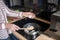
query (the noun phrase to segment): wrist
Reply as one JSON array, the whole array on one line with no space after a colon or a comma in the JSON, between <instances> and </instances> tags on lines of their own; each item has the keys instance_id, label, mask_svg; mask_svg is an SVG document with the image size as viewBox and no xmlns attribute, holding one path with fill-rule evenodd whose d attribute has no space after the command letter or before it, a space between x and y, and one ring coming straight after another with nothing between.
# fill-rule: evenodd
<instances>
[{"instance_id":1,"label":"wrist","mask_svg":"<svg viewBox=\"0 0 60 40\"><path fill-rule=\"evenodd\" d=\"M19 18L23 18L23 12L19 12L21 13L17 14L21 17Z\"/></svg>"},{"instance_id":2,"label":"wrist","mask_svg":"<svg viewBox=\"0 0 60 40\"><path fill-rule=\"evenodd\" d=\"M26 16L26 12L21 12L20 17L22 19L24 19Z\"/></svg>"},{"instance_id":3,"label":"wrist","mask_svg":"<svg viewBox=\"0 0 60 40\"><path fill-rule=\"evenodd\" d=\"M22 18L27 17L27 12L22 12L23 14L21 15L24 17Z\"/></svg>"}]
</instances>

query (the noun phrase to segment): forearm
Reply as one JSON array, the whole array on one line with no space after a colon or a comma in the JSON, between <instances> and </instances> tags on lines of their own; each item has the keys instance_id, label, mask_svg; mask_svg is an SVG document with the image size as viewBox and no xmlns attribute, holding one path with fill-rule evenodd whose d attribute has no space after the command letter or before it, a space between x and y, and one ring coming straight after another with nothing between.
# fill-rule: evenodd
<instances>
[{"instance_id":1,"label":"forearm","mask_svg":"<svg viewBox=\"0 0 60 40\"><path fill-rule=\"evenodd\" d=\"M14 17L21 18L22 16L22 12L18 12L11 10L7 8L7 10L5 7L5 10L7 14L7 16Z\"/></svg>"},{"instance_id":2,"label":"forearm","mask_svg":"<svg viewBox=\"0 0 60 40\"><path fill-rule=\"evenodd\" d=\"M3 12L7 14L7 16L14 17L20 18L21 17L17 15L21 14L21 12L17 12L9 9L6 4L5 4L3 0L0 0L0 8L1 8Z\"/></svg>"}]
</instances>

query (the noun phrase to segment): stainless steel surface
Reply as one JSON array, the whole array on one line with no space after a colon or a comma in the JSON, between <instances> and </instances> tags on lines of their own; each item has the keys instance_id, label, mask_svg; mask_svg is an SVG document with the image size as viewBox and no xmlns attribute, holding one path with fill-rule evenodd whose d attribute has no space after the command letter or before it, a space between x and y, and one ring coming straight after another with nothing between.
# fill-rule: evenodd
<instances>
[{"instance_id":1,"label":"stainless steel surface","mask_svg":"<svg viewBox=\"0 0 60 40\"><path fill-rule=\"evenodd\" d=\"M32 35L33 36L32 39L35 39L38 33L39 35L40 33L39 27L41 26L35 23L28 23L24 25L24 28L28 28L32 26L33 27L35 28L32 30L27 30L27 29L23 31L29 35Z\"/></svg>"},{"instance_id":2,"label":"stainless steel surface","mask_svg":"<svg viewBox=\"0 0 60 40\"><path fill-rule=\"evenodd\" d=\"M34 23L28 23L26 24L22 27L27 28L28 28L32 26L33 27L35 28L32 30L26 30L28 29L24 30L27 34L33 35L35 32L40 31L39 28L40 26L38 24ZM35 30L38 29L37 31Z\"/></svg>"}]
</instances>

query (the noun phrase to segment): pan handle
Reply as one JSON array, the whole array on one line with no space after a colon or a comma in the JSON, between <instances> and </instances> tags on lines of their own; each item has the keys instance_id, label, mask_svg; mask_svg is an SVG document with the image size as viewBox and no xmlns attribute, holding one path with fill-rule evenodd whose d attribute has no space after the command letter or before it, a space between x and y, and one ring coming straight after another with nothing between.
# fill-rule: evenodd
<instances>
[{"instance_id":1,"label":"pan handle","mask_svg":"<svg viewBox=\"0 0 60 40\"><path fill-rule=\"evenodd\" d=\"M50 24L52 23L48 21L37 17L34 18L34 19L45 23Z\"/></svg>"}]
</instances>

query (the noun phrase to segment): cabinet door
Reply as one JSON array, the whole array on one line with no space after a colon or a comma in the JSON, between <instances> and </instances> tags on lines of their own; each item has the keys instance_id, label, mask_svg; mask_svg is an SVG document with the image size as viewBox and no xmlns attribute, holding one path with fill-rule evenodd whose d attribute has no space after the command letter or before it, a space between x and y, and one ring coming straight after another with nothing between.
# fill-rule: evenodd
<instances>
[{"instance_id":1,"label":"cabinet door","mask_svg":"<svg viewBox=\"0 0 60 40\"><path fill-rule=\"evenodd\" d=\"M21 6L21 0L10 0L10 6L17 6L15 5L20 6Z\"/></svg>"}]
</instances>

